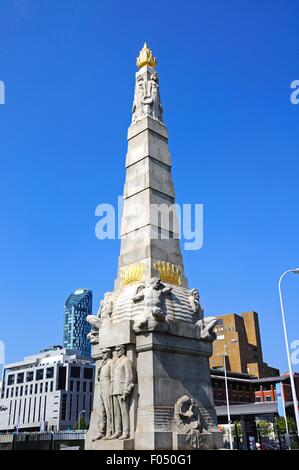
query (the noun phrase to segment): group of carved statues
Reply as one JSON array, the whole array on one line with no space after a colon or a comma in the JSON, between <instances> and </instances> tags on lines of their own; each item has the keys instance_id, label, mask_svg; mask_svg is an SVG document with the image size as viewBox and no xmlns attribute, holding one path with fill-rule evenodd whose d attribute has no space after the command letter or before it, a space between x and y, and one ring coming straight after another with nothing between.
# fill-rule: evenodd
<instances>
[{"instance_id":1,"label":"group of carved statues","mask_svg":"<svg viewBox=\"0 0 299 470\"><path fill-rule=\"evenodd\" d=\"M130 398L134 385L133 371L131 362L126 355L126 349L124 345L117 345L115 349L115 358L113 358L113 352L112 348L101 349L102 360L98 369L98 395L94 398L99 400L98 405L98 433L93 440L106 439L128 439L130 435L130 425L129 410ZM168 325L166 302L167 297L171 300L173 286L163 284L158 276L147 281L139 282L131 299L134 304L143 302L142 308L134 320L133 328L136 333L145 331L153 326ZM175 409L175 420L178 432L186 433L192 447L197 447L202 431L202 427L198 405L185 395L177 403ZM188 299L192 313L193 324L199 327L200 338L210 341L215 339L214 327L218 320L214 317L204 317L204 311L200 303L199 291L191 288ZM91 344L97 344L99 340L99 330L104 326L111 323L111 319L113 312L113 296L112 292L107 292L101 302L97 316L89 315L86 320L93 326L88 336Z\"/></svg>"},{"instance_id":2,"label":"group of carved statues","mask_svg":"<svg viewBox=\"0 0 299 470\"><path fill-rule=\"evenodd\" d=\"M161 325L166 324L167 316L167 311L165 301L167 297L171 294L173 287L162 283L159 277L154 277L149 280L141 282L136 288L135 293L132 298L133 303L137 303L143 300L143 311L135 318L133 327L135 332L139 332L149 327L159 324ZM204 311L200 303L199 290L194 288L190 290L190 294L188 298L193 315L193 323L199 327L200 335L200 339L215 340L215 334L213 330L217 322L216 317L204 317ZM113 310L113 296L111 292L107 292L101 302L99 310L97 315L91 315L87 316L87 321L93 326L87 337L93 345L98 342L98 333L102 326L110 322Z\"/></svg>"},{"instance_id":3,"label":"group of carved statues","mask_svg":"<svg viewBox=\"0 0 299 470\"><path fill-rule=\"evenodd\" d=\"M147 115L149 115L154 119L163 122L163 111L162 106L160 100L159 83L158 76L156 72L155 72L150 75L149 79L145 76L137 75L136 79L134 99L132 111L132 122L135 122Z\"/></svg>"},{"instance_id":4,"label":"group of carved statues","mask_svg":"<svg viewBox=\"0 0 299 470\"><path fill-rule=\"evenodd\" d=\"M130 436L129 401L134 385L132 365L126 354L125 345L119 345L115 347L116 359L112 359L112 348L106 348L101 351L103 359L101 365L99 366L97 379L99 383L98 406L98 435L92 440L107 439L128 439Z\"/></svg>"}]
</instances>

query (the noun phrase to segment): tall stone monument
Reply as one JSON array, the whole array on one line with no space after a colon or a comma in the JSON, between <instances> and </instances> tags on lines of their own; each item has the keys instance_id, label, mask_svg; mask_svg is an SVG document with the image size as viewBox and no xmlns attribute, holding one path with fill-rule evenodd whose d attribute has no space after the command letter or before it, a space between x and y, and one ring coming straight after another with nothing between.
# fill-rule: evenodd
<instances>
[{"instance_id":1,"label":"tall stone monument","mask_svg":"<svg viewBox=\"0 0 299 470\"><path fill-rule=\"evenodd\" d=\"M171 162L168 146L168 132L163 120L159 80L155 67L157 62L150 49L145 44L138 57L131 125L128 130L128 151L126 157L126 176L121 234L121 244L117 275L113 291L105 294L97 316L86 317L93 327L88 336L93 346L93 356L96 361L97 369L93 411L86 442L86 449L198 449L218 448L222 446L222 435L218 430L212 392L209 365L209 358L212 354L213 328L216 322L215 318L205 318L197 289L189 290L180 249L178 225L174 206L175 198L171 172Z\"/></svg>"}]
</instances>

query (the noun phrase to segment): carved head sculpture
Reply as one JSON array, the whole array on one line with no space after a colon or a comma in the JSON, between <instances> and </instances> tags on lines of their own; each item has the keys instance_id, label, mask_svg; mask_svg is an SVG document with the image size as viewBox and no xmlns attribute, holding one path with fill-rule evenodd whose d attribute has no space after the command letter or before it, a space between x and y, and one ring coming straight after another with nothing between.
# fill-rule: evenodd
<instances>
[{"instance_id":1,"label":"carved head sculpture","mask_svg":"<svg viewBox=\"0 0 299 470\"><path fill-rule=\"evenodd\" d=\"M138 75L136 79L136 83L139 88L142 88L144 84L144 80L142 76L140 75Z\"/></svg>"},{"instance_id":2,"label":"carved head sculpture","mask_svg":"<svg viewBox=\"0 0 299 470\"><path fill-rule=\"evenodd\" d=\"M157 73L153 73L151 76L151 80L155 81L157 84L159 81Z\"/></svg>"},{"instance_id":3,"label":"carved head sculpture","mask_svg":"<svg viewBox=\"0 0 299 470\"><path fill-rule=\"evenodd\" d=\"M104 362L105 361L112 357L112 352L111 348L103 348L101 351L103 358Z\"/></svg>"},{"instance_id":4,"label":"carved head sculpture","mask_svg":"<svg viewBox=\"0 0 299 470\"><path fill-rule=\"evenodd\" d=\"M149 284L152 287L157 290L158 290L162 287L160 278L158 277L154 277L150 279Z\"/></svg>"},{"instance_id":5,"label":"carved head sculpture","mask_svg":"<svg viewBox=\"0 0 299 470\"><path fill-rule=\"evenodd\" d=\"M123 357L121 356L125 355L126 349L124 345L119 345L115 347L116 354L118 358Z\"/></svg>"},{"instance_id":6,"label":"carved head sculpture","mask_svg":"<svg viewBox=\"0 0 299 470\"><path fill-rule=\"evenodd\" d=\"M194 298L196 300L199 302L199 298L200 298L198 289L194 288L190 290L191 294Z\"/></svg>"}]
</instances>

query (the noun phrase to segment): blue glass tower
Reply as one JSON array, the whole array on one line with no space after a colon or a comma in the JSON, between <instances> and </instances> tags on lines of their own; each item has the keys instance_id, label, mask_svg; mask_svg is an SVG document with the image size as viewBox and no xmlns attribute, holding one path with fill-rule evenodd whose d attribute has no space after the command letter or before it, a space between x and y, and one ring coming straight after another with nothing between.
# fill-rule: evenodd
<instances>
[{"instance_id":1,"label":"blue glass tower","mask_svg":"<svg viewBox=\"0 0 299 470\"><path fill-rule=\"evenodd\" d=\"M81 355L86 356L91 356L91 346L86 337L89 332L91 327L86 321L86 316L92 314L92 290L81 288L80 289L76 289L74 293L70 294L65 303L64 308L64 337L63 342L65 348L74 349L80 352Z\"/></svg>"}]
</instances>

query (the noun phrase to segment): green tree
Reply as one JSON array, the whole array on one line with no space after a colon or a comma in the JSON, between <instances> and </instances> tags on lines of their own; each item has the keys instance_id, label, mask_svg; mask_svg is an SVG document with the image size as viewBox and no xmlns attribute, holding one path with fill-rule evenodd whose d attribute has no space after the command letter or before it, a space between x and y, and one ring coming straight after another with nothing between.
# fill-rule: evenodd
<instances>
[{"instance_id":1,"label":"green tree","mask_svg":"<svg viewBox=\"0 0 299 470\"><path fill-rule=\"evenodd\" d=\"M232 434L235 438L238 434L239 439L240 438L242 437L242 427L240 421L236 421L232 423Z\"/></svg>"},{"instance_id":2,"label":"green tree","mask_svg":"<svg viewBox=\"0 0 299 470\"><path fill-rule=\"evenodd\" d=\"M275 420L275 423L277 427L278 432L282 435L286 433L286 429L285 420L283 417L279 416L277 416ZM289 433L291 434L295 434L296 432L296 426L295 421L293 418L289 417L287 417L287 421Z\"/></svg>"},{"instance_id":3,"label":"green tree","mask_svg":"<svg viewBox=\"0 0 299 470\"><path fill-rule=\"evenodd\" d=\"M83 430L88 429L89 426L88 425L85 421L83 417L81 417L78 424L77 422L74 426L74 430Z\"/></svg>"},{"instance_id":4,"label":"green tree","mask_svg":"<svg viewBox=\"0 0 299 470\"><path fill-rule=\"evenodd\" d=\"M271 434L272 430L272 426L270 422L263 420L261 420L257 422L257 425L261 438L268 438Z\"/></svg>"}]
</instances>

